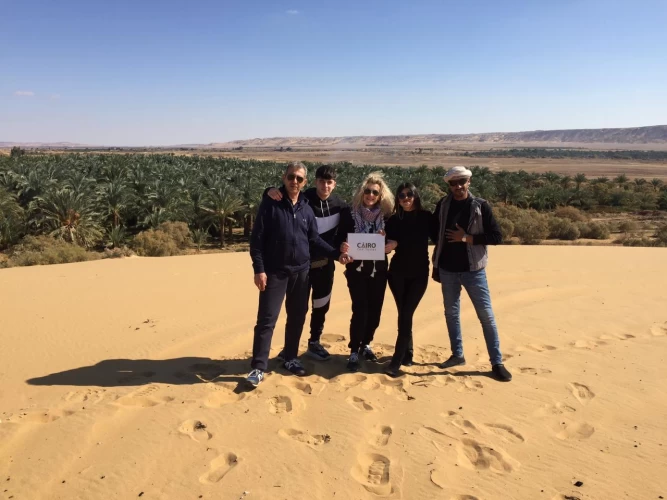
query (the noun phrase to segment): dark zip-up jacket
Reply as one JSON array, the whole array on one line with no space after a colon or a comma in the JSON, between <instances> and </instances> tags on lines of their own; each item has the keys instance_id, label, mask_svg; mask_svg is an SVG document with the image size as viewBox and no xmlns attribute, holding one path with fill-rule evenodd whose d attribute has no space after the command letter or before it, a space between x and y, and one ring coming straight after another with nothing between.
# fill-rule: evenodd
<instances>
[{"instance_id":1,"label":"dark zip-up jacket","mask_svg":"<svg viewBox=\"0 0 667 500\"><path fill-rule=\"evenodd\" d=\"M347 208L347 204L339 197L332 193L327 200L321 200L315 187L311 187L303 193L314 213L316 220L320 237L330 245L337 248L336 241L336 236L340 223L341 211ZM310 248L311 262L324 259L330 256L311 243ZM264 191L264 198L268 198L268 191L273 188L271 186Z\"/></svg>"},{"instance_id":2,"label":"dark zip-up jacket","mask_svg":"<svg viewBox=\"0 0 667 500\"><path fill-rule=\"evenodd\" d=\"M250 240L250 253L255 274L262 273L298 273L310 267L310 252L309 245L313 245L326 256L336 259L340 256L340 251L328 244L319 236L314 213L303 193L300 193L297 202L293 205L284 188L280 187L283 197L281 201L275 201L267 197L262 200L257 215Z\"/></svg>"}]
</instances>

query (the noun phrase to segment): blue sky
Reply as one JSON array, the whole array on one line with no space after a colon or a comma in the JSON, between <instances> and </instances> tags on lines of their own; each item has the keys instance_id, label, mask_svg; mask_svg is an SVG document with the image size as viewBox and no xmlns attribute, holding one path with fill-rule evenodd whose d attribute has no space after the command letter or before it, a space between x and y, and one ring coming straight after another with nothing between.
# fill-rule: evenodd
<instances>
[{"instance_id":1,"label":"blue sky","mask_svg":"<svg viewBox=\"0 0 667 500\"><path fill-rule=\"evenodd\" d=\"M667 0L456 0L426 1L358 0L354 1L302 0L271 1L177 0L0 0L0 141L62 141L115 145L158 145L217 142L257 137L459 133L548 129L642 126L667 123Z\"/></svg>"}]
</instances>

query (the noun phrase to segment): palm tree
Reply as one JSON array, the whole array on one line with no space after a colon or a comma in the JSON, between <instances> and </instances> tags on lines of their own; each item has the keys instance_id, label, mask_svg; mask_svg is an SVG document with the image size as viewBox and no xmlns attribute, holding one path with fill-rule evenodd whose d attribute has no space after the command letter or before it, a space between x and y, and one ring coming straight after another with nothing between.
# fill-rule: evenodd
<instances>
[{"instance_id":1,"label":"palm tree","mask_svg":"<svg viewBox=\"0 0 667 500\"><path fill-rule=\"evenodd\" d=\"M664 184L662 180L657 178L653 178L650 182L653 187L656 190L654 191L659 191L660 189L663 185Z\"/></svg>"},{"instance_id":2,"label":"palm tree","mask_svg":"<svg viewBox=\"0 0 667 500\"><path fill-rule=\"evenodd\" d=\"M36 199L39 212L45 225L51 229L51 235L71 243L86 247L91 247L102 239L99 214L94 211L94 201L91 196L86 193L76 193L67 187L48 192Z\"/></svg>"},{"instance_id":3,"label":"palm tree","mask_svg":"<svg viewBox=\"0 0 667 500\"><path fill-rule=\"evenodd\" d=\"M24 211L18 202L16 195L10 193L4 189L0 188L0 248L15 243L23 233L25 217Z\"/></svg>"},{"instance_id":4,"label":"palm tree","mask_svg":"<svg viewBox=\"0 0 667 500\"><path fill-rule=\"evenodd\" d=\"M218 228L220 235L221 247L225 247L224 229L226 224L233 214L242 208L243 204L240 195L236 189L223 179L217 178L216 181L205 193L201 208L210 215L214 225Z\"/></svg>"},{"instance_id":5,"label":"palm tree","mask_svg":"<svg viewBox=\"0 0 667 500\"><path fill-rule=\"evenodd\" d=\"M576 191L580 191L581 184L587 182L587 178L585 173L579 173L574 176L574 180L576 187Z\"/></svg>"},{"instance_id":6,"label":"palm tree","mask_svg":"<svg viewBox=\"0 0 667 500\"><path fill-rule=\"evenodd\" d=\"M614 178L614 182L621 188L622 188L627 184L629 180L626 174L621 174Z\"/></svg>"},{"instance_id":7,"label":"palm tree","mask_svg":"<svg viewBox=\"0 0 667 500\"><path fill-rule=\"evenodd\" d=\"M118 227L121 222L121 215L130 204L132 200L131 193L128 186L123 181L117 180L113 180L100 187L97 193L98 199L103 207L106 214L112 218L112 228Z\"/></svg>"}]
</instances>

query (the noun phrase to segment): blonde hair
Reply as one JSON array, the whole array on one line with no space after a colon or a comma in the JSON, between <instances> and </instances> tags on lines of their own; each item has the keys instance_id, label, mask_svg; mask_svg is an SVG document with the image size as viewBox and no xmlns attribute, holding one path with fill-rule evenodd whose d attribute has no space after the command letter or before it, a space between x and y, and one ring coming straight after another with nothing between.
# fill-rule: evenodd
<instances>
[{"instance_id":1,"label":"blonde hair","mask_svg":"<svg viewBox=\"0 0 667 500\"><path fill-rule=\"evenodd\" d=\"M382 172L376 171L367 175L354 196L352 204L354 209L360 208L363 204L364 189L370 184L375 184L380 186L380 190L379 199L377 203L385 216L389 216L392 212L394 203L394 195L388 187L384 179L384 176Z\"/></svg>"}]
</instances>

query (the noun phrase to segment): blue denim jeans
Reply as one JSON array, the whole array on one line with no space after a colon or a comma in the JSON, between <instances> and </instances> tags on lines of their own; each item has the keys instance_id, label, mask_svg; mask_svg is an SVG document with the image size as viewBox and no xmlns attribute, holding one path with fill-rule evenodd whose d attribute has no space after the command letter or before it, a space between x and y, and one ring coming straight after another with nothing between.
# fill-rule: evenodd
<instances>
[{"instance_id":1,"label":"blue denim jeans","mask_svg":"<svg viewBox=\"0 0 667 500\"><path fill-rule=\"evenodd\" d=\"M441 282L445 311L445 317L449 335L452 354L456 356L463 356L463 346L460 319L460 301L461 287L465 288L475 308L478 317L481 323L486 344L491 364L494 365L502 363L502 355L499 348L499 337L492 306L485 270L455 273L439 268L439 274Z\"/></svg>"}]
</instances>

